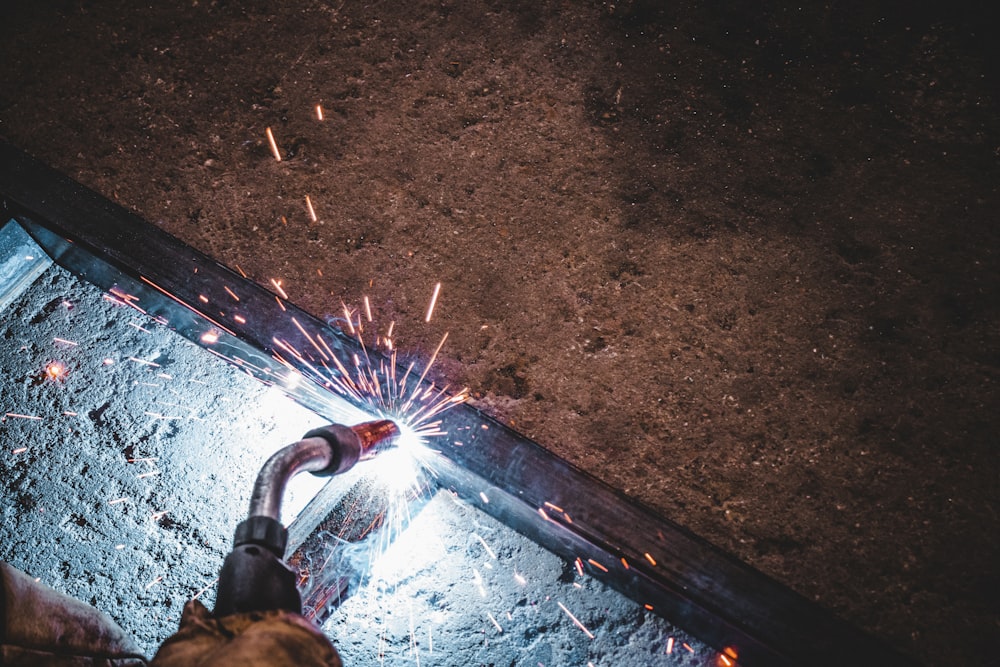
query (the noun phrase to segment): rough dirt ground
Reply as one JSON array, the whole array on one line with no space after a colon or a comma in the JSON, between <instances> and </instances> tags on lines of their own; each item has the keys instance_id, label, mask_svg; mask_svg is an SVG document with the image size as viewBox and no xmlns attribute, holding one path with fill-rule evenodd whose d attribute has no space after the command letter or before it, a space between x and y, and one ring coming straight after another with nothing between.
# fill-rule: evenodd
<instances>
[{"instance_id":1,"label":"rough dirt ground","mask_svg":"<svg viewBox=\"0 0 1000 667\"><path fill-rule=\"evenodd\" d=\"M998 646L997 391L998 364L998 133L996 52L975 5L924 12L907 3L859 3L786 10L778 3L417 2L204 1L137 8L131 2L50 1L12 8L0 30L0 135L261 283L281 278L293 301L321 316L369 296L382 317L396 320L401 344L425 354L449 331L438 377L471 388L479 405L569 459L929 665L994 663ZM443 294L430 326L421 325L430 290L440 280ZM271 127L283 160L275 161L264 134Z\"/></svg>"}]
</instances>

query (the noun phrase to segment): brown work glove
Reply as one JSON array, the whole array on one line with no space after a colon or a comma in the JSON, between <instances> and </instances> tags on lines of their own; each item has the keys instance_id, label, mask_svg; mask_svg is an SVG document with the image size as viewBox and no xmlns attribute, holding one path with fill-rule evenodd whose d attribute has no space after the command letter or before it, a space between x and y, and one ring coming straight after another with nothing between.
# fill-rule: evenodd
<instances>
[{"instance_id":1,"label":"brown work glove","mask_svg":"<svg viewBox=\"0 0 1000 667\"><path fill-rule=\"evenodd\" d=\"M0 665L8 666L57 667L138 667L146 664L139 648L125 632L107 616L88 605L48 588L6 563L0 562Z\"/></svg>"},{"instance_id":2,"label":"brown work glove","mask_svg":"<svg viewBox=\"0 0 1000 667\"><path fill-rule=\"evenodd\" d=\"M151 663L151 667L341 667L340 658L327 638L309 621L300 615L284 611L255 612L236 614L217 619L196 599L185 604L178 632L164 642Z\"/></svg>"}]
</instances>

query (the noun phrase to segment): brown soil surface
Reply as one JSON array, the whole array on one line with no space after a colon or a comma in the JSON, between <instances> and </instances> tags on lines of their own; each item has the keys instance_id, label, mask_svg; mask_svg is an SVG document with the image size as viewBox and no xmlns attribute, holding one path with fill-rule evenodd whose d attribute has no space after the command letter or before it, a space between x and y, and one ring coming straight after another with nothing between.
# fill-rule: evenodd
<instances>
[{"instance_id":1,"label":"brown soil surface","mask_svg":"<svg viewBox=\"0 0 1000 667\"><path fill-rule=\"evenodd\" d=\"M27 3L6 13L0 46L0 135L262 284L279 278L293 301L322 317L369 296L381 320L395 320L401 346L428 355L449 330L437 377L471 388L476 404L571 461L929 665L995 662L998 648L998 420L1000 236L996 57L978 13L952 4L946 15L920 14L910 5L857 3L800 10L775 3L597 3L455 0L397 3L210 1L152 4L76 1ZM430 325L422 320L435 283L442 295ZM283 160L272 157L265 128L272 129Z\"/></svg>"}]
</instances>

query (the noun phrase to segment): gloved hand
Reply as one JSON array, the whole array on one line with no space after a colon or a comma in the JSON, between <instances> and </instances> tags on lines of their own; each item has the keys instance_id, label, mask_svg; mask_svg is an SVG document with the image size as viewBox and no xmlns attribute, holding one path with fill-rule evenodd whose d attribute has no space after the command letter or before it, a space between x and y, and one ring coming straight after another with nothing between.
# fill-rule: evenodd
<instances>
[{"instance_id":1,"label":"gloved hand","mask_svg":"<svg viewBox=\"0 0 1000 667\"><path fill-rule=\"evenodd\" d=\"M233 614L217 620L197 599L185 604L178 632L165 641L151 663L152 667L341 667L341 660L328 639L309 621L300 615L281 610Z\"/></svg>"},{"instance_id":2,"label":"gloved hand","mask_svg":"<svg viewBox=\"0 0 1000 667\"><path fill-rule=\"evenodd\" d=\"M41 667L140 667L146 664L140 649L126 633L106 615L91 607L36 582L30 577L6 563L0 562L0 665Z\"/></svg>"}]
</instances>

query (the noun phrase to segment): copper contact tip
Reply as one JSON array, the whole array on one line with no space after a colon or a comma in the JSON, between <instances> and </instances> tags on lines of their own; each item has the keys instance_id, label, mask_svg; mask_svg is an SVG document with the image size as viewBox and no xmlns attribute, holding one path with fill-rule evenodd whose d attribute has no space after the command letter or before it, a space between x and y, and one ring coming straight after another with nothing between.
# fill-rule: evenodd
<instances>
[{"instance_id":1,"label":"copper contact tip","mask_svg":"<svg viewBox=\"0 0 1000 667\"><path fill-rule=\"evenodd\" d=\"M374 457L380 451L391 446L395 438L400 435L400 430L396 423L390 420L378 420L354 425L349 428L359 437L362 447L362 460Z\"/></svg>"}]
</instances>

